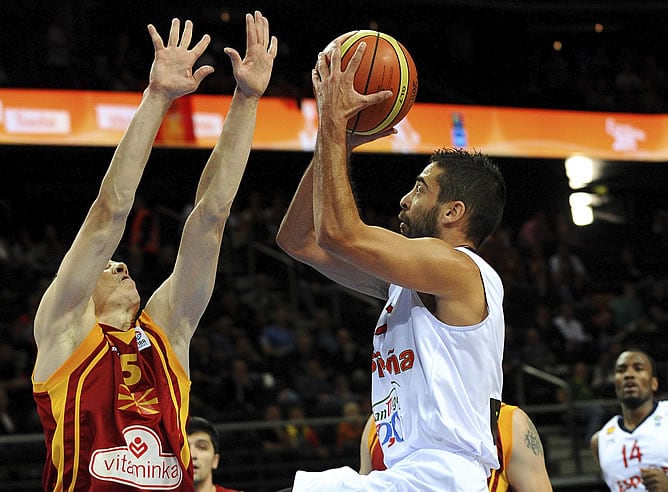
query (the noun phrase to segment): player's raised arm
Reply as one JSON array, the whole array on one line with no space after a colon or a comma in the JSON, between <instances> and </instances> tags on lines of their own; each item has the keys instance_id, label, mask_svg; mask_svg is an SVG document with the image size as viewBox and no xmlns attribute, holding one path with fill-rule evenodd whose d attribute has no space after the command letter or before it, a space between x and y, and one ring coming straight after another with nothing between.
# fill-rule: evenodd
<instances>
[{"instance_id":1,"label":"player's raised arm","mask_svg":"<svg viewBox=\"0 0 668 492\"><path fill-rule=\"evenodd\" d=\"M114 154L99 190L71 246L65 255L56 276L44 295L36 314L34 332L39 351L35 369L35 380L44 380L69 357L93 325L104 306L94 303L94 290L104 271L115 279L130 279L124 264L111 264L110 260L122 237L127 219L133 205L134 197L161 122L173 99L196 90L203 78L214 70L209 66L202 66L193 73L192 68L209 44L209 36L204 36L191 50L192 23L187 20L181 35L179 19L173 19L168 39L166 44L151 24L148 29L155 51L148 86L136 111ZM129 292L121 307L112 316L113 322L129 326L140 303L131 279L133 294ZM100 296L107 294L99 291Z\"/></svg>"},{"instance_id":2,"label":"player's raised arm","mask_svg":"<svg viewBox=\"0 0 668 492\"><path fill-rule=\"evenodd\" d=\"M276 240L279 247L294 258L314 268L327 277L340 284L357 291L381 299L386 299L388 284L374 276L367 273L321 248L317 243L315 235L313 208L313 161L307 168L301 180L279 228ZM389 129L374 135L365 136L349 133L347 137L347 148L348 160L356 147L365 143L396 133L396 129Z\"/></svg>"},{"instance_id":3,"label":"player's raised arm","mask_svg":"<svg viewBox=\"0 0 668 492\"><path fill-rule=\"evenodd\" d=\"M257 111L260 98L268 86L278 46L277 39L269 34L268 20L257 10L254 15L246 14L246 52L243 60L236 50L227 47L225 52L231 59L237 86L219 138L204 168L197 190L193 209L186 220L173 273L156 291L147 304L146 311L165 331L183 365L187 368L188 345L213 291L223 231L248 160L255 128Z\"/></svg>"}]
</instances>

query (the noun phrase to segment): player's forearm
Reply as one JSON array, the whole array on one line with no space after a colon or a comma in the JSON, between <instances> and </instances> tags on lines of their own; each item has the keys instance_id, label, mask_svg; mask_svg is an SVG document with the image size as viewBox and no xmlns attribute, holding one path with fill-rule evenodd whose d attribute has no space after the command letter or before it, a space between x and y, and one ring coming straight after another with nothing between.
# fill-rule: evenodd
<instances>
[{"instance_id":1,"label":"player's forearm","mask_svg":"<svg viewBox=\"0 0 668 492\"><path fill-rule=\"evenodd\" d=\"M277 245L287 253L291 255L301 258L300 251L303 251L307 245L314 243L313 192L313 159L301 179L297 189L281 223L276 238Z\"/></svg>"},{"instance_id":2,"label":"player's forearm","mask_svg":"<svg viewBox=\"0 0 668 492\"><path fill-rule=\"evenodd\" d=\"M347 163L348 150L346 144L345 121L322 121L318 133L314 171L314 188L313 199L314 221L317 240L325 245L344 241L351 228L359 222L359 215L348 176Z\"/></svg>"},{"instance_id":3,"label":"player's forearm","mask_svg":"<svg viewBox=\"0 0 668 492\"><path fill-rule=\"evenodd\" d=\"M234 94L221 134L208 160L199 183L196 195L195 204L207 196L214 198L218 208L229 211L238 189L249 158L254 133L256 125L257 109L259 105L259 97L247 97L243 92L237 89Z\"/></svg>"},{"instance_id":4,"label":"player's forearm","mask_svg":"<svg viewBox=\"0 0 668 492\"><path fill-rule=\"evenodd\" d=\"M140 103L114 153L111 163L100 188L100 195L104 196L114 203L124 207L130 210L134 196L147 162L160 125L171 103L169 99L162 94L151 91L147 88Z\"/></svg>"}]
</instances>

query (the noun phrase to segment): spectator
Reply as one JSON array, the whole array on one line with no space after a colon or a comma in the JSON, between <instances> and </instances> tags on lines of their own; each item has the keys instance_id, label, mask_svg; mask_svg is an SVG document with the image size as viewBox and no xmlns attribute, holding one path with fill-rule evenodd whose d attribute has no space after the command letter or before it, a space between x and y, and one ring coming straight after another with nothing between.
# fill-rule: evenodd
<instances>
[{"instance_id":1,"label":"spectator","mask_svg":"<svg viewBox=\"0 0 668 492\"><path fill-rule=\"evenodd\" d=\"M291 312L286 304L279 302L271 309L269 322L265 324L261 331L259 338L259 346L264 356L267 357L271 365L275 372L282 372L286 370L284 362L289 357L293 355L296 349L297 343L297 337L295 332L295 328L291 319Z\"/></svg>"},{"instance_id":2,"label":"spectator","mask_svg":"<svg viewBox=\"0 0 668 492\"><path fill-rule=\"evenodd\" d=\"M547 218L545 210L539 209L528 219L522 224L517 236L517 246L525 254L533 250L544 250L548 247L554 236Z\"/></svg>"},{"instance_id":3,"label":"spectator","mask_svg":"<svg viewBox=\"0 0 668 492\"><path fill-rule=\"evenodd\" d=\"M621 250L619 258L620 264L618 265L619 271L618 275L625 281L638 282L642 280L644 276L644 274L640 266L638 265L637 258L633 249L628 245L624 245Z\"/></svg>"},{"instance_id":4,"label":"spectator","mask_svg":"<svg viewBox=\"0 0 668 492\"><path fill-rule=\"evenodd\" d=\"M563 242L558 244L556 252L550 256L548 262L551 280L558 298L563 302L574 302L581 299L585 290L589 283L589 278L588 273L580 256L573 252L567 243Z\"/></svg>"},{"instance_id":5,"label":"spectator","mask_svg":"<svg viewBox=\"0 0 668 492\"><path fill-rule=\"evenodd\" d=\"M536 328L540 333L542 339L546 341L554 353L560 353L564 350L564 346L561 335L553 321L554 316L550 307L546 302L539 302L534 307L532 317L529 323L530 326Z\"/></svg>"},{"instance_id":6,"label":"spectator","mask_svg":"<svg viewBox=\"0 0 668 492\"><path fill-rule=\"evenodd\" d=\"M521 349L521 359L524 363L543 370L548 370L556 364L557 360L556 356L548 344L543 338L541 333L537 328L529 327L526 332L524 344Z\"/></svg>"},{"instance_id":7,"label":"spectator","mask_svg":"<svg viewBox=\"0 0 668 492\"><path fill-rule=\"evenodd\" d=\"M249 371L247 362L238 356L231 361L228 373L223 378L216 399L222 403L221 408L222 418L226 420L252 420L260 417L262 405L266 398L264 382L261 374Z\"/></svg>"},{"instance_id":8,"label":"spectator","mask_svg":"<svg viewBox=\"0 0 668 492\"><path fill-rule=\"evenodd\" d=\"M304 456L313 457L311 456L325 457L328 453L326 448L322 446L320 437L316 431L305 421L306 417L304 407L302 403L296 402L289 407L288 412L288 422L284 428L288 438L289 446L293 449L298 451Z\"/></svg>"},{"instance_id":9,"label":"spectator","mask_svg":"<svg viewBox=\"0 0 668 492\"><path fill-rule=\"evenodd\" d=\"M306 329L298 329L295 334L295 348L293 356L292 354L293 367L297 373L307 371L313 359L320 359L320 354L316 347L313 333Z\"/></svg>"},{"instance_id":10,"label":"spectator","mask_svg":"<svg viewBox=\"0 0 668 492\"><path fill-rule=\"evenodd\" d=\"M2 385L0 385L0 435L5 434L12 434L18 431L18 427L13 416L10 414L9 403L9 396L6 388Z\"/></svg>"},{"instance_id":11,"label":"spectator","mask_svg":"<svg viewBox=\"0 0 668 492\"><path fill-rule=\"evenodd\" d=\"M363 349L360 345L352 336L350 329L345 326L340 326L335 332L338 348L333 358L332 367L338 372L343 372L351 374L358 370L368 370L369 360L369 351Z\"/></svg>"},{"instance_id":12,"label":"spectator","mask_svg":"<svg viewBox=\"0 0 668 492\"><path fill-rule=\"evenodd\" d=\"M607 345L606 349L598 358L592 368L591 375L591 386L593 394L597 397L602 398L614 398L614 385L615 373L614 369L617 357L622 351L623 344L622 341L613 341Z\"/></svg>"},{"instance_id":13,"label":"spectator","mask_svg":"<svg viewBox=\"0 0 668 492\"><path fill-rule=\"evenodd\" d=\"M154 207L141 195L137 195L129 223L127 247L128 251L128 267L143 284L140 293L152 292L156 286L152 277L156 266L160 249L160 226L159 215L154 211Z\"/></svg>"},{"instance_id":14,"label":"spectator","mask_svg":"<svg viewBox=\"0 0 668 492\"><path fill-rule=\"evenodd\" d=\"M588 364L582 360L578 360L573 364L568 382L570 389L570 397L575 402L590 402L595 398L590 381L590 368ZM599 429L603 422L604 414L603 408L598 404L595 404L575 409L575 415L576 423L584 426L584 443L588 444L593 434ZM561 387L557 392L557 399L562 403L568 403L568 395Z\"/></svg>"},{"instance_id":15,"label":"spectator","mask_svg":"<svg viewBox=\"0 0 668 492\"><path fill-rule=\"evenodd\" d=\"M290 440L285 428L281 425L283 417L281 407L278 403L271 402L264 409L263 419L264 423L269 423L273 425L262 427L258 433L263 451L283 451L290 448Z\"/></svg>"},{"instance_id":16,"label":"spectator","mask_svg":"<svg viewBox=\"0 0 668 492\"><path fill-rule=\"evenodd\" d=\"M558 314L552 320L558 331L562 339L565 351L564 356L565 361L573 361L586 355L589 351L592 338L590 334L586 332L583 324L575 315L572 304L565 302L561 304Z\"/></svg>"},{"instance_id":17,"label":"spectator","mask_svg":"<svg viewBox=\"0 0 668 492\"><path fill-rule=\"evenodd\" d=\"M31 362L22 351L18 350L6 340L0 339L0 392L2 392L0 406L0 419L7 430L11 428L15 432L26 432L39 429L37 416L32 399L31 385L28 366Z\"/></svg>"},{"instance_id":18,"label":"spectator","mask_svg":"<svg viewBox=\"0 0 668 492\"><path fill-rule=\"evenodd\" d=\"M253 319L256 319L258 323L262 323L261 317L271 313L274 309L276 305L283 302L281 296L274 286L274 281L272 277L266 273L258 272L251 278L251 285L248 286L249 290L242 295L240 300L244 306L251 310L254 314Z\"/></svg>"},{"instance_id":19,"label":"spectator","mask_svg":"<svg viewBox=\"0 0 668 492\"><path fill-rule=\"evenodd\" d=\"M668 327L668 293L666 287L666 279L657 279L651 281L646 287L643 292L643 304L646 308L650 321L656 325L660 332Z\"/></svg>"},{"instance_id":20,"label":"spectator","mask_svg":"<svg viewBox=\"0 0 668 492\"><path fill-rule=\"evenodd\" d=\"M334 331L331 313L326 309L318 307L312 312L313 327L313 331L315 334L317 349L323 353L324 357L329 358L339 349Z\"/></svg>"},{"instance_id":21,"label":"spectator","mask_svg":"<svg viewBox=\"0 0 668 492\"><path fill-rule=\"evenodd\" d=\"M623 284L621 293L613 297L610 301L610 307L612 311L615 325L619 328L628 331L634 331L638 322L646 319L647 315L642 301L637 292L636 286L632 281L626 280Z\"/></svg>"},{"instance_id":22,"label":"spectator","mask_svg":"<svg viewBox=\"0 0 668 492\"><path fill-rule=\"evenodd\" d=\"M323 366L319 358L315 357L310 359L303 367L297 368L293 377L293 386L300 396L304 404L315 412L321 400L321 395L325 395L331 388L331 383L332 379L331 375Z\"/></svg>"},{"instance_id":23,"label":"spectator","mask_svg":"<svg viewBox=\"0 0 668 492\"><path fill-rule=\"evenodd\" d=\"M358 449L361 435L366 421L365 417L362 413L359 403L350 401L343 404L342 409L342 415L346 420L342 421L337 424L336 435L336 445L337 451L341 454L352 453Z\"/></svg>"}]
</instances>

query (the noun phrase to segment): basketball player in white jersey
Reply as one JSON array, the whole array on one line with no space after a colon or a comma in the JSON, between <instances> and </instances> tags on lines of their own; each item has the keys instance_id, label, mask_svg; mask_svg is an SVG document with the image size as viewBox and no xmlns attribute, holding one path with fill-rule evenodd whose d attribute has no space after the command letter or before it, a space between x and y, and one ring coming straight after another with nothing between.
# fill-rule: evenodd
<instances>
[{"instance_id":1,"label":"basketball player in white jersey","mask_svg":"<svg viewBox=\"0 0 668 492\"><path fill-rule=\"evenodd\" d=\"M617 359L615 367L615 387L616 397L620 401L622 413L609 420L591 439L591 448L594 458L600 466L604 479L611 491L625 491L646 490L654 492L668 492L668 411L668 401L656 401L655 396L658 386L655 360L643 350L631 349L622 353Z\"/></svg>"},{"instance_id":2,"label":"basketball player in white jersey","mask_svg":"<svg viewBox=\"0 0 668 492\"><path fill-rule=\"evenodd\" d=\"M353 78L365 46L360 47L345 70L341 71L340 46L335 43L327 57L321 52L312 77L317 103L319 122L315 154L302 179L278 232L277 243L289 254L345 286L387 301L373 332L372 377L372 405L388 470L362 475L347 467L318 472L297 471L292 490L318 492L380 490L485 492L488 469L499 467L494 437L502 387L502 356L504 339L503 286L497 273L474 251L500 222L505 200L505 184L499 169L483 154L455 149L442 149L435 152L409 192L400 200L400 233L365 224L360 217L348 176L348 157L355 146L394 131L363 139L346 133L346 121L363 108L387 99L389 91L362 96L353 89Z\"/></svg>"}]
</instances>

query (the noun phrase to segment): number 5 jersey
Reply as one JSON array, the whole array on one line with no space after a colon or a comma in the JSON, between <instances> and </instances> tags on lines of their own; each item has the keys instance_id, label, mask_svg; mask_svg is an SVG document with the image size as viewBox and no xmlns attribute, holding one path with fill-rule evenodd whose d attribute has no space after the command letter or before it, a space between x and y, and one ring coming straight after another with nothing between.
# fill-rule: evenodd
<instances>
[{"instance_id":1,"label":"number 5 jersey","mask_svg":"<svg viewBox=\"0 0 668 492\"><path fill-rule=\"evenodd\" d=\"M185 429L187 423L190 382L163 331L143 312L134 330L122 331L96 324L70 358L44 382L33 382L33 392L44 431L47 451L43 477L44 490L61 491L193 490L192 467Z\"/></svg>"}]
</instances>

